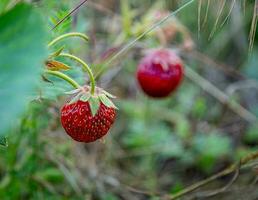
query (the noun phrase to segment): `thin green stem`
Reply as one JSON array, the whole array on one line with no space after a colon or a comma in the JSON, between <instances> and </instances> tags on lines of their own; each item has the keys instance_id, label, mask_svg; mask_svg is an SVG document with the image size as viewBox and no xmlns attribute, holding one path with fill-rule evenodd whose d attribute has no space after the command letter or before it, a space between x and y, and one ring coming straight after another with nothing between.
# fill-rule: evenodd
<instances>
[{"instance_id":1,"label":"thin green stem","mask_svg":"<svg viewBox=\"0 0 258 200\"><path fill-rule=\"evenodd\" d=\"M91 94L94 94L95 90L95 84L96 86L95 79L93 73L91 69L84 61L77 57L73 55L65 53L61 53L61 54L57 56L66 57L72 59L76 61L82 65L83 69L83 70L87 72L89 76L91 84Z\"/></svg>"},{"instance_id":2,"label":"thin green stem","mask_svg":"<svg viewBox=\"0 0 258 200\"><path fill-rule=\"evenodd\" d=\"M45 70L44 72L51 75L55 76L62 79L66 81L75 88L77 89L82 87L74 80L67 75L61 72L57 71Z\"/></svg>"},{"instance_id":3,"label":"thin green stem","mask_svg":"<svg viewBox=\"0 0 258 200\"><path fill-rule=\"evenodd\" d=\"M87 41L89 40L87 36L85 34L74 32L70 33L64 34L56 38L49 43L48 46L49 47L53 46L53 45L62 40L66 38L73 37L79 37L86 41Z\"/></svg>"},{"instance_id":4,"label":"thin green stem","mask_svg":"<svg viewBox=\"0 0 258 200\"><path fill-rule=\"evenodd\" d=\"M108 68L110 64L120 56L122 55L134 46L136 43L138 41L148 34L149 33L156 29L161 25L163 24L169 19L174 16L185 8L187 7L195 1L196 0L189 0L189 1L177 9L178 10L173 11L169 14L156 23L151 26L138 36L126 45L117 53L112 56L107 62L103 64L102 68L97 72L95 77L97 78L99 76Z\"/></svg>"}]
</instances>

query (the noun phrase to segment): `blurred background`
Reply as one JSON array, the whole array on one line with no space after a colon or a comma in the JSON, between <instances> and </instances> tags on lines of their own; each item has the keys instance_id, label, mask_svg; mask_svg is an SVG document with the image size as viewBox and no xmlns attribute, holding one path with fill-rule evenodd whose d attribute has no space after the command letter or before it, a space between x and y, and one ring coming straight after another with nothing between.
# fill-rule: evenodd
<instances>
[{"instance_id":1,"label":"blurred background","mask_svg":"<svg viewBox=\"0 0 258 200\"><path fill-rule=\"evenodd\" d=\"M257 14L254 8L256 1L234 0L197 0L183 9L153 31L134 43L133 47L129 49L107 66L105 62L130 42L168 14L189 1L183 0L164 0L160 1L148 0L90 0L74 14L49 33L49 40L64 33L71 32L82 32L90 37L88 44L72 38L56 45L55 49L65 46L66 50L84 59L98 76L98 85L116 96L115 103L119 108L117 120L104 140L89 144L84 144L73 141L64 131L60 124L59 111L68 96L63 93L73 89L64 82L49 76L50 82L40 81L34 95L22 116L17 120L13 120L13 127L8 133L8 147L0 147L0 199L51 199L128 200L163 199L167 195L172 195L188 186L224 169L232 163L238 162L240 158L256 150L258 146L258 125L255 120L258 115L258 85L257 56L258 52L257 39L251 39L256 31L254 24ZM180 87L170 97L160 100L148 98L140 89L135 78L135 74L138 63L146 50L160 47L171 48L178 52L185 64L189 69ZM180 199L234 199L253 200L258 199L257 182L257 162L253 161L241 171L235 182L224 191L215 195L202 195L201 191L215 191L229 183L234 174L218 179L191 195ZM79 1L36 0L38 1L29 1L43 16L49 30L72 9L78 5ZM68 73L81 83L88 81L87 77L73 61L61 60L74 67Z\"/></svg>"}]
</instances>

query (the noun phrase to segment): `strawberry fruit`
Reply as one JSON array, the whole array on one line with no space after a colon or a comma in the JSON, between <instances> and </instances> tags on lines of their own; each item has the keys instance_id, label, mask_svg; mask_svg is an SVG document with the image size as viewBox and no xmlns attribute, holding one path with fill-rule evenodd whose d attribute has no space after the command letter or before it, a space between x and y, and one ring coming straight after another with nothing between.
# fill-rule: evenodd
<instances>
[{"instance_id":1,"label":"strawberry fruit","mask_svg":"<svg viewBox=\"0 0 258 200\"><path fill-rule=\"evenodd\" d=\"M182 79L183 75L183 65L181 60L173 50L167 49L156 49L148 52L145 57L143 57L138 66L137 73L137 77L139 84L144 92L148 95L152 97L166 97L178 87Z\"/></svg>"},{"instance_id":2,"label":"strawberry fruit","mask_svg":"<svg viewBox=\"0 0 258 200\"><path fill-rule=\"evenodd\" d=\"M97 92L93 97L88 91L78 92L72 99L61 108L61 122L63 127L68 135L72 137L75 141L88 143L93 142L101 138L106 135L111 127L115 120L116 112L116 108L113 103L109 100L107 96L114 97L98 87Z\"/></svg>"}]
</instances>

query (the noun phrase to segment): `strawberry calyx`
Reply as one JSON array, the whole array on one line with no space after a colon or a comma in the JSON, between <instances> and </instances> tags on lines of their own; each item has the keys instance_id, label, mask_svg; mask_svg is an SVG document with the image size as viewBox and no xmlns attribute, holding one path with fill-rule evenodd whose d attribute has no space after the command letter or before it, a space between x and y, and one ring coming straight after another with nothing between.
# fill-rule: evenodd
<instances>
[{"instance_id":1,"label":"strawberry calyx","mask_svg":"<svg viewBox=\"0 0 258 200\"><path fill-rule=\"evenodd\" d=\"M91 92L91 87L89 86L85 86L65 93L73 96L71 98L68 103L69 105L78 101L89 102L89 103L91 110L92 116L95 116L100 106L100 103L102 103L106 106L110 108L118 109L115 105L111 100L111 98L116 98L115 96L109 93L103 89L98 87L95 88L95 91L93 95Z\"/></svg>"}]
</instances>

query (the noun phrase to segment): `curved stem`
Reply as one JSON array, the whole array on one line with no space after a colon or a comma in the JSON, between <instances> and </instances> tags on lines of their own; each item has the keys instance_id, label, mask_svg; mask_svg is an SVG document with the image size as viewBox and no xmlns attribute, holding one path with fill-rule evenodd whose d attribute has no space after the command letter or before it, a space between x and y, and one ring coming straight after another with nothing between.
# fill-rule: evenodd
<instances>
[{"instance_id":1,"label":"curved stem","mask_svg":"<svg viewBox=\"0 0 258 200\"><path fill-rule=\"evenodd\" d=\"M83 70L87 72L89 76L91 84L91 94L94 94L95 90L95 79L91 69L84 61L77 57L73 55L65 53L61 53L61 54L57 56L66 57L72 59L76 61L82 65L83 69Z\"/></svg>"},{"instance_id":2,"label":"curved stem","mask_svg":"<svg viewBox=\"0 0 258 200\"><path fill-rule=\"evenodd\" d=\"M77 89L82 87L74 80L67 75L58 71L45 70L44 72L51 75L55 76L62 79L66 81L75 88Z\"/></svg>"},{"instance_id":3,"label":"curved stem","mask_svg":"<svg viewBox=\"0 0 258 200\"><path fill-rule=\"evenodd\" d=\"M53 45L62 40L69 37L79 37L85 40L86 41L88 41L89 40L87 36L85 34L74 32L70 33L64 34L56 38L49 43L48 46L49 47L53 46Z\"/></svg>"},{"instance_id":4,"label":"curved stem","mask_svg":"<svg viewBox=\"0 0 258 200\"><path fill-rule=\"evenodd\" d=\"M219 178L227 175L230 174L235 171L239 168L239 163L238 163L230 165L228 168L227 168L208 178L194 184L182 190L175 194L171 195L170 195L168 199L173 200L177 199L207 184ZM251 161L256 160L258 157L258 151L257 151L255 152L254 152L241 159L240 161L241 167Z\"/></svg>"}]
</instances>

